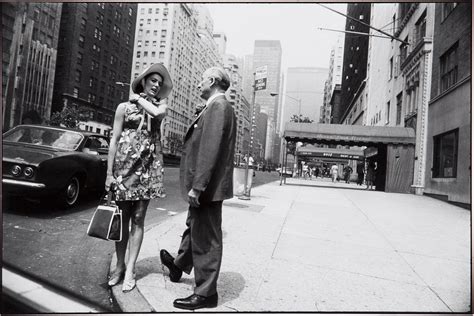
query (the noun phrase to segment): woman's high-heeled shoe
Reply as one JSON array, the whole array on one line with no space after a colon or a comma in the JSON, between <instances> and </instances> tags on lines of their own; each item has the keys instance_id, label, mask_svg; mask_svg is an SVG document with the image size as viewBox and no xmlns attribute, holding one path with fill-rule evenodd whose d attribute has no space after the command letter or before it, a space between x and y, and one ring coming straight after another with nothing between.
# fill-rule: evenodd
<instances>
[{"instance_id":1,"label":"woman's high-heeled shoe","mask_svg":"<svg viewBox=\"0 0 474 316\"><path fill-rule=\"evenodd\" d=\"M125 275L126 268L125 270L125 268L122 270L118 270L116 269L110 276L108 283L109 286L114 286L122 281Z\"/></svg>"},{"instance_id":2,"label":"woman's high-heeled shoe","mask_svg":"<svg viewBox=\"0 0 474 316\"><path fill-rule=\"evenodd\" d=\"M132 291L135 287L136 286L136 282L135 277L136 279L136 275L134 272L131 279L124 279L122 287L122 291L125 293Z\"/></svg>"}]
</instances>

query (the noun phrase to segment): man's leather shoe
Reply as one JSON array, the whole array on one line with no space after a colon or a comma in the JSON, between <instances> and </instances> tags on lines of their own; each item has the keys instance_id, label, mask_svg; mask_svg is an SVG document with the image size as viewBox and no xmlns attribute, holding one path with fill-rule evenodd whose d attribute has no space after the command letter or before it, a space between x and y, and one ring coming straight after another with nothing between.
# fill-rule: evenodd
<instances>
[{"instance_id":1,"label":"man's leather shoe","mask_svg":"<svg viewBox=\"0 0 474 316\"><path fill-rule=\"evenodd\" d=\"M176 299L172 305L177 308L189 310L193 310L203 308L213 308L217 307L218 297L217 293L213 295L208 297L207 297L194 294L186 298Z\"/></svg>"},{"instance_id":2,"label":"man's leather shoe","mask_svg":"<svg viewBox=\"0 0 474 316\"><path fill-rule=\"evenodd\" d=\"M163 248L160 252L160 257L161 261L169 270L169 276L171 281L174 282L178 282L180 279L182 275L182 270L174 264L174 258L164 249Z\"/></svg>"}]
</instances>

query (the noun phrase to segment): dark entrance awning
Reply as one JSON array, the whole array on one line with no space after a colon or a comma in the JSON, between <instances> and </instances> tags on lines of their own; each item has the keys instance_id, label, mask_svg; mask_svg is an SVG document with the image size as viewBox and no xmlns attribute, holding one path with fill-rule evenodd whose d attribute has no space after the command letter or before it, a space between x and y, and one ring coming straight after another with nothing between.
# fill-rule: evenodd
<instances>
[{"instance_id":1,"label":"dark entrance awning","mask_svg":"<svg viewBox=\"0 0 474 316\"><path fill-rule=\"evenodd\" d=\"M357 146L368 146L382 144L415 144L415 132L412 128L395 127L373 126L350 125L336 124L302 123L288 122L285 127L284 134L285 141L298 141L310 143L331 144L335 144Z\"/></svg>"}]
</instances>

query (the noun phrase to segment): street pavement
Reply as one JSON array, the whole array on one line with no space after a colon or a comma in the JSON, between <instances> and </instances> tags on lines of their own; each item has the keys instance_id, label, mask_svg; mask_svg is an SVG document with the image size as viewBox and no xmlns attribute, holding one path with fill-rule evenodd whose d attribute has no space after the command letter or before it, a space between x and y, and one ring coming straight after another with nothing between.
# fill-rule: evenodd
<instances>
[{"instance_id":1,"label":"street pavement","mask_svg":"<svg viewBox=\"0 0 474 316\"><path fill-rule=\"evenodd\" d=\"M289 178L286 185L279 186L279 180L252 189L251 201L234 198L223 203L224 254L218 285L219 301L217 308L197 310L208 312L405 312L463 313L471 310L471 244L470 211L426 196L369 191L362 187L341 182L333 183L328 179L307 180ZM137 287L129 293L121 293L121 283L112 289L114 296L123 312L185 312L173 307L173 300L193 294L193 275L184 275L179 283L170 282L167 269L160 263L159 250L165 248L175 255L185 226L186 212L182 212L147 230L137 264ZM110 264L115 266L115 257Z\"/></svg>"}]
</instances>

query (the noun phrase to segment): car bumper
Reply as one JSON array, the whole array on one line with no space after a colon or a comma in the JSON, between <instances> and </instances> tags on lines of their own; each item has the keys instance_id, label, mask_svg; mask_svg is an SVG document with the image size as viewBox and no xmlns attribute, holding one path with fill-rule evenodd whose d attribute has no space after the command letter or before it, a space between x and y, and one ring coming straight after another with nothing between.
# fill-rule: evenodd
<instances>
[{"instance_id":1,"label":"car bumper","mask_svg":"<svg viewBox=\"0 0 474 316\"><path fill-rule=\"evenodd\" d=\"M26 194L35 196L44 194L46 191L46 185L42 183L37 183L19 180L11 179L7 179L3 178L2 181L2 189L4 193L16 195L21 195ZM28 197L30 196L25 196Z\"/></svg>"}]
</instances>

